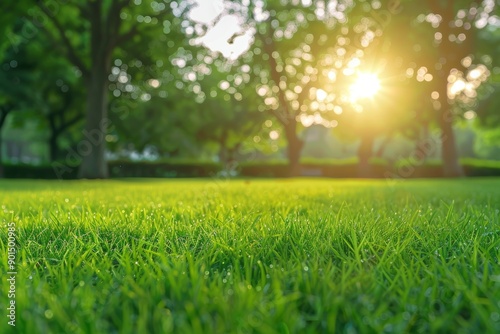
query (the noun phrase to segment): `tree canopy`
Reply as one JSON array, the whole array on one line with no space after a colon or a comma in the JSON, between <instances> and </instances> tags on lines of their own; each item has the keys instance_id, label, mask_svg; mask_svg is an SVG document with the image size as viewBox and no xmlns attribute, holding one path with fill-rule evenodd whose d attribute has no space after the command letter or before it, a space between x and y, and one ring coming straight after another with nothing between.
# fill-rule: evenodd
<instances>
[{"instance_id":1,"label":"tree canopy","mask_svg":"<svg viewBox=\"0 0 500 334\"><path fill-rule=\"evenodd\" d=\"M61 146L72 148L72 161L82 178L104 178L108 177L107 156L129 156L131 152L153 152L156 159L180 156L202 156L213 154L224 164L243 156L240 151L246 144L267 152L283 152L289 162L291 174L299 174L304 130L313 125L322 126L344 139L359 140L358 155L361 174L369 175L368 162L375 154L376 141L382 138L387 142L400 135L415 142L415 150L430 137L430 131L438 129L444 171L447 176L462 176L454 126L457 122L477 120L477 128L491 133L498 124L499 54L499 7L493 0L472 1L427 1L389 0L380 1L272 0L205 1L197 0L93 0L64 2L60 1L19 2L5 4L0 31L6 38L0 42L0 56L3 75L0 79L0 130L8 116L21 128L24 120L37 118L49 134L47 143L52 161L65 160ZM61 144L64 138L72 138L69 143Z\"/></svg>"}]
</instances>

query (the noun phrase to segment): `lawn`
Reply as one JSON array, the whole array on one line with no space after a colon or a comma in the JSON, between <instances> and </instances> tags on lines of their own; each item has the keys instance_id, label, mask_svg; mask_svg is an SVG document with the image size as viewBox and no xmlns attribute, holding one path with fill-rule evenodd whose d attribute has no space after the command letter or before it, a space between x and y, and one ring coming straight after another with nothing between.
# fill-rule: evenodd
<instances>
[{"instance_id":1,"label":"lawn","mask_svg":"<svg viewBox=\"0 0 500 334\"><path fill-rule=\"evenodd\" d=\"M131 180L55 182L47 181L0 181L1 255L2 288L0 333L272 333L500 333L500 179L426 181L418 180L389 183L385 181L308 179L263 180L148 180ZM7 324L8 283L7 233L10 222L14 222L17 235L16 284L16 330Z\"/></svg>"}]
</instances>

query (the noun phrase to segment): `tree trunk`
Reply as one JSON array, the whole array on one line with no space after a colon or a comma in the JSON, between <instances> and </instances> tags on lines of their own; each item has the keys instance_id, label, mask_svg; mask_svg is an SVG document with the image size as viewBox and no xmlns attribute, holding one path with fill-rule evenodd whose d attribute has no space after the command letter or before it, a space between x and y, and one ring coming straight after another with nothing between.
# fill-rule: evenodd
<instances>
[{"instance_id":1,"label":"tree trunk","mask_svg":"<svg viewBox=\"0 0 500 334\"><path fill-rule=\"evenodd\" d=\"M228 163L233 165L237 163L237 161L236 156L241 146L241 142L240 142L235 145L227 150L227 157Z\"/></svg>"},{"instance_id":2,"label":"tree trunk","mask_svg":"<svg viewBox=\"0 0 500 334\"><path fill-rule=\"evenodd\" d=\"M370 159L372 156L373 146L374 140L373 136L369 135L363 135L361 139L360 145L358 149L358 157L359 161L358 166L358 176L364 178L372 177L372 173L370 163Z\"/></svg>"},{"instance_id":3,"label":"tree trunk","mask_svg":"<svg viewBox=\"0 0 500 334\"><path fill-rule=\"evenodd\" d=\"M228 156L226 147L225 147L221 145L219 148L218 156L219 160L219 161L223 167L224 169L228 161L227 155Z\"/></svg>"},{"instance_id":4,"label":"tree trunk","mask_svg":"<svg viewBox=\"0 0 500 334\"><path fill-rule=\"evenodd\" d=\"M120 36L119 32L121 20L120 13L127 1L113 1L106 15L106 7L102 1L87 2L90 13L90 65L85 82L87 91L86 106L86 124L84 132L84 139L78 143L77 152L82 160L78 173L78 178L99 179L108 178L109 174L105 157L106 147L106 137L109 121L107 116L108 102L108 78L111 68L111 62L113 50L119 43Z\"/></svg>"},{"instance_id":5,"label":"tree trunk","mask_svg":"<svg viewBox=\"0 0 500 334\"><path fill-rule=\"evenodd\" d=\"M49 138L49 153L50 161L52 162L56 161L59 157L59 149L57 141L58 136L52 131L52 132Z\"/></svg>"},{"instance_id":6,"label":"tree trunk","mask_svg":"<svg viewBox=\"0 0 500 334\"><path fill-rule=\"evenodd\" d=\"M445 105L447 106L443 106L445 111L441 113L440 125L442 133L441 140L442 138L442 151L443 169L443 173L445 177L460 177L464 176L464 172L459 162L459 157L456 145L455 135L454 134L452 125L453 119L451 112L449 109L450 105Z\"/></svg>"},{"instance_id":7,"label":"tree trunk","mask_svg":"<svg viewBox=\"0 0 500 334\"><path fill-rule=\"evenodd\" d=\"M387 146L390 142L392 140L392 136L391 135L387 135L389 136L386 136L381 144L378 149L375 155L375 157L380 158L382 158L383 155Z\"/></svg>"},{"instance_id":8,"label":"tree trunk","mask_svg":"<svg viewBox=\"0 0 500 334\"><path fill-rule=\"evenodd\" d=\"M277 62L273 52L276 52L276 46L274 43L274 29L269 20L267 36L262 36L263 38L264 49L269 57L269 66L271 77L279 89L278 92L278 98L280 107L280 111L274 111L274 115L283 126L288 145L287 148L287 155L289 162L289 177L297 176L301 175L300 157L304 143L297 135L297 129L296 112L291 109L284 91L280 86L281 78L281 74L277 69Z\"/></svg>"},{"instance_id":9,"label":"tree trunk","mask_svg":"<svg viewBox=\"0 0 500 334\"><path fill-rule=\"evenodd\" d=\"M438 47L439 53L446 61L438 77L439 91L440 112L438 121L441 128L443 171L444 177L459 177L464 176L464 172L459 163L459 155L456 146L455 136L453 130L453 120L452 105L448 98L448 87L449 83L448 78L452 70L456 67L460 66L460 61L468 54L466 48L450 41L446 36L450 36L454 32L451 28L450 24L454 21L455 15L454 1L438 2L439 1L427 0L434 12L440 14L442 18L442 23L439 28L444 37ZM468 33L467 40L472 37Z\"/></svg>"},{"instance_id":10,"label":"tree trunk","mask_svg":"<svg viewBox=\"0 0 500 334\"><path fill-rule=\"evenodd\" d=\"M287 141L287 155L289 162L289 176L293 177L296 176L300 176L301 174L300 158L302 149L304 145L303 141L297 136L296 129L296 124L295 120L289 120L288 123L284 125L285 130L285 134Z\"/></svg>"},{"instance_id":11,"label":"tree trunk","mask_svg":"<svg viewBox=\"0 0 500 334\"><path fill-rule=\"evenodd\" d=\"M84 132L84 138L77 146L77 152L82 160L79 170L78 177L90 179L102 179L108 177L108 170L105 155L106 143L105 138L109 122L107 117L108 95L107 79L108 75L106 60L102 60L101 66L94 65L91 71L91 75L88 81L87 88L87 95L86 124Z\"/></svg>"},{"instance_id":12,"label":"tree trunk","mask_svg":"<svg viewBox=\"0 0 500 334\"><path fill-rule=\"evenodd\" d=\"M447 66L443 68L444 72L439 79L440 91L440 99L439 97L440 107L439 118L438 123L441 129L442 160L443 162L443 175L446 177L460 177L465 175L459 161L459 156L456 145L455 135L453 131L453 121L454 119L452 111L452 106L448 98L448 76L452 69L451 67Z\"/></svg>"},{"instance_id":13,"label":"tree trunk","mask_svg":"<svg viewBox=\"0 0 500 334\"><path fill-rule=\"evenodd\" d=\"M421 165L425 163L429 156L433 151L434 149L430 140L429 131L429 126L428 122L422 122L421 128L417 138L414 150L412 154L414 158L414 163Z\"/></svg>"},{"instance_id":14,"label":"tree trunk","mask_svg":"<svg viewBox=\"0 0 500 334\"><path fill-rule=\"evenodd\" d=\"M3 134L2 130L6 119L8 114L12 108L4 107L0 107L0 178L4 177L3 156L3 140L2 136Z\"/></svg>"},{"instance_id":15,"label":"tree trunk","mask_svg":"<svg viewBox=\"0 0 500 334\"><path fill-rule=\"evenodd\" d=\"M227 137L227 131L224 131L219 139L219 150L218 154L219 160L223 168L226 169L228 162L228 156Z\"/></svg>"},{"instance_id":16,"label":"tree trunk","mask_svg":"<svg viewBox=\"0 0 500 334\"><path fill-rule=\"evenodd\" d=\"M3 158L3 141L1 127L0 128L0 178L3 178L4 176Z\"/></svg>"}]
</instances>

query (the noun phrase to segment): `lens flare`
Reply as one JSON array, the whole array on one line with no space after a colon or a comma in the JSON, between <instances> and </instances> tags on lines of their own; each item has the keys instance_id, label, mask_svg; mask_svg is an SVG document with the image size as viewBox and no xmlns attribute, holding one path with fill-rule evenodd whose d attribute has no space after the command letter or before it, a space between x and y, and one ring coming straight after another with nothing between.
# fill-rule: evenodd
<instances>
[{"instance_id":1,"label":"lens flare","mask_svg":"<svg viewBox=\"0 0 500 334\"><path fill-rule=\"evenodd\" d=\"M351 97L354 101L357 100L367 98L373 98L377 94L380 89L380 81L376 74L368 73L359 73L357 78L355 82L351 85L350 89L350 93Z\"/></svg>"}]
</instances>

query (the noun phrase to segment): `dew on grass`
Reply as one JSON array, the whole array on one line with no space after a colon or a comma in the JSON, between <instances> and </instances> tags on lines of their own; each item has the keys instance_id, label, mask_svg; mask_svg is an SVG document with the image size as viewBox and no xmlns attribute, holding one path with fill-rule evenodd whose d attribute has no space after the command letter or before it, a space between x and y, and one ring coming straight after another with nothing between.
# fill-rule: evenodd
<instances>
[{"instance_id":1,"label":"dew on grass","mask_svg":"<svg viewBox=\"0 0 500 334\"><path fill-rule=\"evenodd\" d=\"M48 309L44 312L44 314L47 319L51 319L52 318L54 314L53 314L52 310Z\"/></svg>"}]
</instances>

